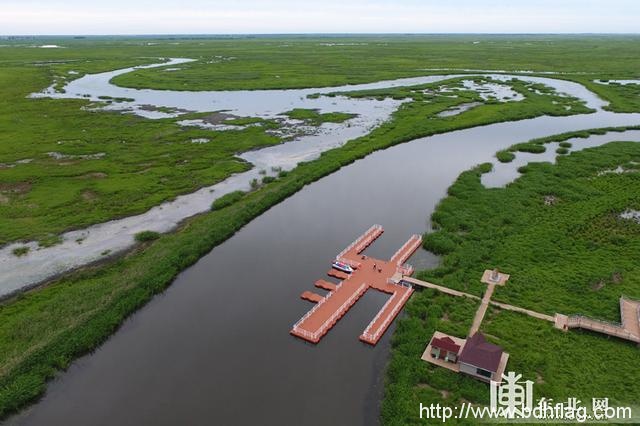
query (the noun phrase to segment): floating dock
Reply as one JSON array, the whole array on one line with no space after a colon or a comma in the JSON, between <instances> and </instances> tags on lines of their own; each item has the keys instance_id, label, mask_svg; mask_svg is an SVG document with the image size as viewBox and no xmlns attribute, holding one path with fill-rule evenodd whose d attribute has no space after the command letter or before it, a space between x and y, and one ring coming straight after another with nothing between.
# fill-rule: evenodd
<instances>
[{"instance_id":1,"label":"floating dock","mask_svg":"<svg viewBox=\"0 0 640 426\"><path fill-rule=\"evenodd\" d=\"M320 295L309 291L306 291L301 294L301 298L308 301L313 303L317 303L321 301L324 297Z\"/></svg>"},{"instance_id":2,"label":"floating dock","mask_svg":"<svg viewBox=\"0 0 640 426\"><path fill-rule=\"evenodd\" d=\"M311 292L304 291L302 298L316 303L314 307L295 324L289 333L312 343L317 343L357 301L370 288L392 295L359 337L361 341L375 345L401 310L413 292L413 288L408 284L404 283L400 278L413 272L413 268L404 262L421 246L422 238L418 235L414 235L387 261L377 259L362 255L363 251L385 232L380 225L374 225L346 248L337 256L335 260L348 264L355 270L349 274L333 269L328 272L329 276L339 279L340 283L336 284L323 280L316 281L315 286L330 291L323 297Z\"/></svg>"},{"instance_id":3,"label":"floating dock","mask_svg":"<svg viewBox=\"0 0 640 426\"><path fill-rule=\"evenodd\" d=\"M325 290L332 291L336 290L337 287L336 284L323 280L317 280L315 284L316 287L321 288Z\"/></svg>"}]
</instances>

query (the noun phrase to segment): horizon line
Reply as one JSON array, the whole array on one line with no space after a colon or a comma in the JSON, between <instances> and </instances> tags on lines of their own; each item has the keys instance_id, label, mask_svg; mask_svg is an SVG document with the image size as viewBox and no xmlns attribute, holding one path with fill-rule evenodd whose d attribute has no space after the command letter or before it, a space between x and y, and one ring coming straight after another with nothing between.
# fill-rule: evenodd
<instances>
[{"instance_id":1,"label":"horizon line","mask_svg":"<svg viewBox=\"0 0 640 426\"><path fill-rule=\"evenodd\" d=\"M189 36L208 37L261 36L431 36L454 35L503 36L514 35L526 36L555 35L561 36L566 35L605 35L622 36L626 35L639 36L640 32L379 32L294 32L286 32L244 33L237 33L121 33L85 34L79 33L57 34L53 33L47 34L0 34L0 38L15 37L125 37L129 36L142 37L156 37L160 36L165 37Z\"/></svg>"}]
</instances>

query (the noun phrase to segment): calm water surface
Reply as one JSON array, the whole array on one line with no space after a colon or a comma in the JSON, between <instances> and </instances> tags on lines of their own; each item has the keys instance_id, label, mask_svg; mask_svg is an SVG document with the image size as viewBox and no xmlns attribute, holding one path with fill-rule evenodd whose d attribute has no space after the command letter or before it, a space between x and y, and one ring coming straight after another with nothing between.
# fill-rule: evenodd
<instances>
[{"instance_id":1,"label":"calm water surface","mask_svg":"<svg viewBox=\"0 0 640 426\"><path fill-rule=\"evenodd\" d=\"M86 75L67 83L61 93L51 88L31 96L41 97L90 99L97 102L105 96L129 100L111 104L105 108L153 117L179 115L178 110L172 114L156 111L148 111L148 107L164 107L201 112L221 109L235 114L283 119L282 113L295 108L313 108L324 112L339 111L353 113L357 116L343 123L323 123L316 133L300 135L290 142L237 155L254 166L251 170L233 175L220 182L177 197L139 214L69 231L60 235L61 243L48 247L41 247L37 241L17 242L0 247L0 299L86 264L104 259L104 253L116 254L131 248L135 243L134 234L145 231L170 232L184 219L209 210L213 200L235 190L249 190L253 179L261 179L260 170L275 175L274 169L292 170L299 162L313 160L326 150L338 147L350 140L366 134L382 122L388 119L403 101L390 99L380 100L322 96L309 98L310 94L324 94L335 91L347 91L431 83L456 77L453 75L437 75L391 80L365 84L306 89L238 91L176 91L122 88L111 84L111 78L132 71L134 67L109 72ZM601 114L605 102L581 85L573 82L542 77L516 76L526 81L546 84L560 93L569 94L582 100ZM508 86L493 84L477 85L468 79L464 85L486 97L488 88L497 98L515 93ZM13 250L26 245L31 249L27 255L18 257L13 255ZM494 79L508 81L512 76L487 73ZM174 59L165 65L173 65L191 61L190 59ZM156 64L142 68L156 67L164 64Z\"/></svg>"},{"instance_id":2,"label":"calm water surface","mask_svg":"<svg viewBox=\"0 0 640 426\"><path fill-rule=\"evenodd\" d=\"M373 348L360 342L357 338L388 297L371 289L318 345L311 345L288 334L289 329L312 306L298 297L303 290L314 290L313 281L324 277L332 257L372 224L381 223L387 232L367 252L387 259L411 234L429 231L428 217L459 173L477 164L492 160L494 153L514 143L571 130L617 125L640 124L640 115L599 112L591 115L536 119L479 127L421 139L373 154L313 184L274 207L180 274L172 286L125 322L121 329L95 352L74 362L69 370L52 382L42 400L6 423L20 425L255 425L369 425L377 423L383 376L389 350L390 332ZM409 261L423 268L435 266L437 259L426 252L419 252ZM492 184L506 183L514 176L502 169ZM616 133L600 138L599 143L627 138Z\"/></svg>"}]
</instances>

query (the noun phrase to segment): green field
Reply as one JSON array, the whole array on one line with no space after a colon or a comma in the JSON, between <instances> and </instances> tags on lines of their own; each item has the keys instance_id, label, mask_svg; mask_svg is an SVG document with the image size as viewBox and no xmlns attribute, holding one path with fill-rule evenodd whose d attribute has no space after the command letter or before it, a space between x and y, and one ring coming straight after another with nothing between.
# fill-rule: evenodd
<instances>
[{"instance_id":1,"label":"green field","mask_svg":"<svg viewBox=\"0 0 640 426\"><path fill-rule=\"evenodd\" d=\"M425 247L444 254L439 268L418 273L418 277L481 296L486 286L479 281L483 271L497 266L512 275L507 285L496 290L493 299L547 314L584 314L607 321L620 322L619 296L640 299L640 272L637 254L640 247L640 224L617 216L627 209L640 209L636 187L640 180L640 146L634 142L614 142L599 148L590 149L559 158L557 165L534 163L527 166L525 174L503 189L487 189L480 184L480 175L491 168L484 165L462 174L432 216L437 231L426 236ZM640 370L636 369L637 349L635 344L593 333L573 330L566 333L554 329L551 323L516 313L490 309L480 330L511 354L508 368L535 382L536 398L544 396L559 401L574 396L586 402L605 393L613 405L635 405L640 391ZM417 414L419 403L437 400L447 405L458 406L464 401L487 405L489 394L487 386L472 379L429 364L419 359L434 330L465 337L476 309L476 302L439 294L431 290L417 293L408 304L406 317L400 321L394 337L382 414L386 425L420 424ZM600 173L622 165L626 173ZM556 200L550 206L543 201L550 195Z\"/></svg>"},{"instance_id":2,"label":"green field","mask_svg":"<svg viewBox=\"0 0 640 426\"><path fill-rule=\"evenodd\" d=\"M274 38L218 41L213 44L206 41L182 41L180 47L161 43L148 47L157 55L182 56L202 59L197 62L181 65L180 70L168 73L160 69L139 70L116 78L115 83L126 87L190 90L290 88L334 86L432 74L441 74L443 68L543 72L550 71L562 73L555 76L585 84L588 88L612 103L610 110L618 112L640 112L637 86L620 87L592 83L595 78L609 79L638 78L639 36L620 36L597 35L589 36L556 36L552 35L524 36L453 35L432 36L389 36L346 38Z\"/></svg>"},{"instance_id":3,"label":"green field","mask_svg":"<svg viewBox=\"0 0 640 426\"><path fill-rule=\"evenodd\" d=\"M558 76L590 85L592 79L638 78L640 36L450 36L372 37L346 38L144 38L47 39L64 49L35 49L31 45L45 43L37 40L7 40L0 52L0 243L37 238L43 246L57 243L60 232L140 212L176 196L219 181L250 166L233 155L284 141L266 132L279 124L250 117L228 119L226 125L261 124L224 132L178 126L175 119L150 120L125 114L84 109L97 106L86 100L28 99L27 94L80 75L157 62L159 57L186 57L198 60L170 73L161 68L137 71L114 79L124 86L180 90L319 87L439 73L431 68L476 68L564 72ZM47 380L77 357L101 344L129 315L170 284L175 276L260 214L308 184L372 152L427 135L498 122L548 115L570 115L589 111L575 99L534 92L535 87L518 81L508 83L526 99L512 103L481 100L475 91L457 91L457 98L429 92L442 85L459 88L460 78L432 85L353 93L348 96L408 99L389 121L368 134L278 177L257 182L250 194L233 193L213 204L213 211L185 221L177 231L166 235L141 234L139 246L126 256L66 276L46 286L0 303L0 419L42 394ZM526 206L551 215L530 198L535 189L555 187L566 202L553 211L568 226L573 223L567 209L587 196L622 204L631 189L609 190L620 179L632 180L636 174L598 178L603 187L585 189L585 182L566 176L637 156L636 147L621 144L566 157L557 168L541 164L530 168L526 176L505 190L483 190L478 184L478 170L462 176L434 218L445 230L427 240L448 252L442 267L424 274L431 279L460 289L477 280L477 271L495 262L514 275L509 287L496 293L496 298L543 311L585 312L607 319L616 319L618 290L637 297L627 252L636 228L615 229L617 240L603 238L603 230L616 225L608 216L597 217L600 207L583 200L598 222L567 230L584 239L583 246L568 245L575 258L587 247L594 263L580 272L572 263L570 271L563 267L564 258L544 253L563 285L552 288L527 287L523 284L547 277L542 267L530 267L526 241L503 233L523 231L523 237L544 241L544 230L524 232L529 219L517 208ZM391 424L415 411L401 413L401 407L427 395L449 389L448 403L459 397L483 403L481 383L428 370L414 354L421 353L433 327L457 333L467 327L475 309L474 304L423 292L408 306L409 317L398 324L383 416ZM514 364L530 375L542 361L524 353L531 335L567 350L564 340L605 349L616 346L620 359L630 351L626 345L584 333L558 334L516 315L495 312L484 325L511 353ZM640 111L635 88L600 85L592 87L618 111ZM473 225L480 238L499 224L506 247L465 257ZM557 360L542 368L550 395L556 395L574 371L561 369L560 353ZM484 202L508 192L514 199L508 213L480 223L477 214L488 214ZM313 110L292 110L289 115L313 125L349 119L342 113L323 114ZM609 277L620 269L625 279L618 287L606 285L594 295L580 286ZM582 356L594 365L603 360L576 349L566 355L574 366ZM443 117L441 113L462 104L481 103L458 115ZM468 204L464 219L455 212L464 195ZM616 271L603 271L606 262L615 260ZM507 247L516 247L518 256L510 259ZM579 300L568 296L570 291L582 292ZM479 283L467 290L480 294ZM210 143L192 143L192 139L208 139ZM610 384L596 381L593 390ZM445 311L449 320L438 324ZM606 260L596 256L609 251ZM499 324L519 324L517 329Z\"/></svg>"},{"instance_id":4,"label":"green field","mask_svg":"<svg viewBox=\"0 0 640 426\"><path fill-rule=\"evenodd\" d=\"M151 120L115 112L96 112L82 109L89 101L69 100L27 99L27 94L46 88L50 69L25 64L21 66L0 64L0 85L3 94L0 104L0 163L13 166L0 168L0 244L21 239L45 239L66 230L142 212L163 201L224 179L231 174L246 170L250 166L234 157L236 153L281 142L276 136L267 135L262 127L248 127L242 130L226 132L214 132L194 127L181 127L172 119ZM207 144L192 143L193 139L208 138ZM24 160L30 161L24 164L16 163ZM0 50L0 55L6 52L6 48Z\"/></svg>"},{"instance_id":5,"label":"green field","mask_svg":"<svg viewBox=\"0 0 640 426\"><path fill-rule=\"evenodd\" d=\"M221 89L315 87L374 81L402 76L424 75L424 68L462 68L519 71L551 71L580 74L591 73L613 76L637 76L638 37L601 35L585 36L523 35L519 36L491 35L418 35L414 36L368 36L337 38L333 37L320 38L308 37L290 38L284 37L222 40L168 40L145 48L146 54L191 57L200 57L207 60L181 66L182 70L166 74L159 70L142 70L116 79L119 84L134 87L168 88L179 90L185 85L197 89ZM173 45L177 41L182 44Z\"/></svg>"},{"instance_id":6,"label":"green field","mask_svg":"<svg viewBox=\"0 0 640 426\"><path fill-rule=\"evenodd\" d=\"M65 49L54 49L60 63L42 63L53 60L49 51L18 46L0 49L0 58L11 53L11 60L0 62L0 87L5 88L0 104L0 162L7 166L0 169L0 244L18 240L38 239L43 246L56 241L57 234L115 218L141 213L162 202L220 181L234 173L247 170L250 166L233 156L237 153L286 141L267 132L279 126L277 122L253 117L227 118L223 123L239 126L237 130L220 132L175 124L180 119L206 117L208 113L193 113L170 119L150 120L127 114L91 110L97 106L85 100L29 99L27 95L45 88L55 76L76 77L68 71L97 72L150 60L137 58L143 46L120 43L120 52L107 42L96 43L98 48L90 54L90 62L77 62L84 43L74 41ZM417 87L354 93L349 96L381 98L392 97L412 100L402 106L391 129L395 138L412 138L491 122L522 119L543 115L565 115L589 112L581 102L545 90L545 86L513 81L508 84L527 99L513 104L481 99L475 91L460 90L455 98L437 93L437 87L459 88L461 78L452 81ZM282 113L314 126L327 122L342 122L353 116L342 113L321 113L311 110L299 109ZM232 45L240 52L252 51L259 42L247 40L233 42L208 40L206 44L210 48ZM437 117L443 111L469 101L483 104L457 116ZM131 55L127 61L110 59L114 52ZM154 53L178 55L178 50ZM34 57L30 61L23 57L27 51ZM186 47L185 53L200 57ZM435 91L430 95L422 93L424 89ZM99 51L104 59L94 59ZM191 143L203 139L209 143ZM310 83L318 76L309 75ZM480 84L488 79L476 78ZM197 44L192 49L205 49Z\"/></svg>"},{"instance_id":7,"label":"green field","mask_svg":"<svg viewBox=\"0 0 640 426\"><path fill-rule=\"evenodd\" d=\"M472 126L525 118L553 111L554 105L533 97L514 104L490 104L478 107L455 117L437 118L435 114L450 107L452 103L451 98L431 104L418 101L404 104L395 114L392 120L380 126L368 135L351 141L343 147L325 152L318 160L306 163L246 196L232 195L213 205L214 211L191 219L177 232L162 236L156 241L140 248L132 254L109 265L75 273L43 289L25 294L0 306L0 357L3 361L0 370L0 415L9 412L42 393L46 379L79 355L93 348L112 332L125 317L170 283L175 275L229 237L242 226L273 205L291 195L306 185L374 151L423 136ZM430 117L428 124L417 124L425 118L416 112ZM461 101L454 98L453 104Z\"/></svg>"}]
</instances>

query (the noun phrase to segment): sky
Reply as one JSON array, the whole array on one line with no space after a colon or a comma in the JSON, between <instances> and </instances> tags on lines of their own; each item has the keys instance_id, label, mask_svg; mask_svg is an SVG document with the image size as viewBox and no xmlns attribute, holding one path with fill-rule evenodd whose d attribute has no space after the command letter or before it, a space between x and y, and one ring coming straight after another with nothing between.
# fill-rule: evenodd
<instances>
[{"instance_id":1,"label":"sky","mask_svg":"<svg viewBox=\"0 0 640 426\"><path fill-rule=\"evenodd\" d=\"M229 0L223 1L181 0L0 0L0 35L139 34L267 34L298 33L586 33L635 33L640 31L640 1L636 0L436 0L328 0L316 1L294 0Z\"/></svg>"}]
</instances>

